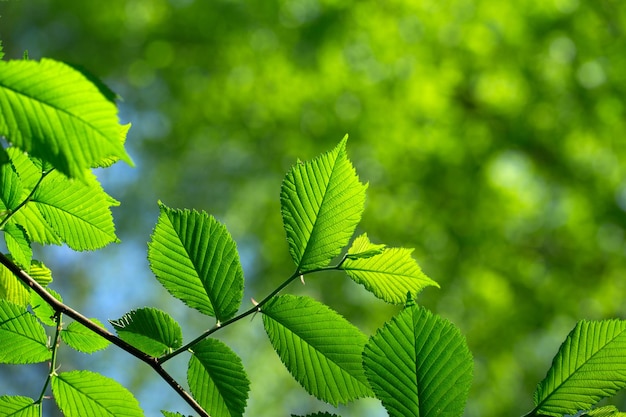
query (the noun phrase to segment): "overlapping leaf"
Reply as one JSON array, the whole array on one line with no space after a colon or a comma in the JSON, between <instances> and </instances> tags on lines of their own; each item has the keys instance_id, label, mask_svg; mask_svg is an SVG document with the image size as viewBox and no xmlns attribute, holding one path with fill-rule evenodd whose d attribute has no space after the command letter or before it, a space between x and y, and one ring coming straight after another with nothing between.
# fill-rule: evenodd
<instances>
[{"instance_id":1,"label":"overlapping leaf","mask_svg":"<svg viewBox=\"0 0 626 417\"><path fill-rule=\"evenodd\" d=\"M407 293L414 295L418 294L424 287L432 285L439 287L437 283L425 275L417 263L411 256L412 249L396 248L383 249L370 243L365 234L356 239L340 268L346 271L347 275L356 282L363 285L366 289L378 297L390 303L401 304L406 300Z\"/></svg>"},{"instance_id":2,"label":"overlapping leaf","mask_svg":"<svg viewBox=\"0 0 626 417\"><path fill-rule=\"evenodd\" d=\"M0 299L0 348L0 363L22 364L42 362L50 359L51 353L47 345L47 336L43 328L36 318L23 307L9 302L5 300Z\"/></svg>"},{"instance_id":3,"label":"overlapping leaf","mask_svg":"<svg viewBox=\"0 0 626 417\"><path fill-rule=\"evenodd\" d=\"M4 230L4 234L6 245L15 263L26 272L30 272L30 266L33 254L29 239L25 229L20 225L10 223L5 225Z\"/></svg>"},{"instance_id":4,"label":"overlapping leaf","mask_svg":"<svg viewBox=\"0 0 626 417\"><path fill-rule=\"evenodd\" d=\"M88 169L97 165L107 158L116 157L132 163L125 151L119 135L122 128L119 124L115 104L101 92L99 88L79 71L63 63L48 59L43 59L39 62L30 60L8 61L0 61L0 136L6 136L11 143L33 155L49 161L58 169L68 176L84 179Z\"/></svg>"},{"instance_id":5,"label":"overlapping leaf","mask_svg":"<svg viewBox=\"0 0 626 417\"><path fill-rule=\"evenodd\" d=\"M41 417L41 403L35 404L33 399L22 396L0 396L0 415L4 417Z\"/></svg>"},{"instance_id":6,"label":"overlapping leaf","mask_svg":"<svg viewBox=\"0 0 626 417\"><path fill-rule=\"evenodd\" d=\"M66 329L62 330L60 335L62 340L69 346L74 349L81 352L90 354L99 350L106 348L110 343L110 342L92 331L80 323L75 321L69 324ZM89 319L99 326L104 328L103 324L96 319Z\"/></svg>"},{"instance_id":7,"label":"overlapping leaf","mask_svg":"<svg viewBox=\"0 0 626 417\"><path fill-rule=\"evenodd\" d=\"M179 325L173 318L163 311L153 308L141 308L130 312L126 314L119 319L110 321L120 338L137 348L152 356L158 357L182 346L182 331Z\"/></svg>"},{"instance_id":8,"label":"overlapping leaf","mask_svg":"<svg viewBox=\"0 0 626 417\"><path fill-rule=\"evenodd\" d=\"M298 297L284 294L271 300L262 308L264 326L272 344L287 368L294 377L309 393L322 400L334 405L373 395L363 371L361 355L363 347L367 339L356 327L325 305L307 297Z\"/></svg>"},{"instance_id":9,"label":"overlapping leaf","mask_svg":"<svg viewBox=\"0 0 626 417\"><path fill-rule=\"evenodd\" d=\"M421 307L414 305L407 307L373 336L366 345L363 353L365 372L376 395L382 402L391 417L429 417L438 416L457 417L462 415L471 383L473 362L464 338L455 326Z\"/></svg>"},{"instance_id":10,"label":"overlapping leaf","mask_svg":"<svg viewBox=\"0 0 626 417\"><path fill-rule=\"evenodd\" d=\"M577 324L561 346L545 378L538 386L534 396L537 414L559 416L589 409L601 399L612 395L626 386L626 320L606 320L604 321L582 321Z\"/></svg>"},{"instance_id":11,"label":"overlapping leaf","mask_svg":"<svg viewBox=\"0 0 626 417\"><path fill-rule=\"evenodd\" d=\"M290 253L299 271L303 272L325 266L348 244L361 217L364 205L366 185L362 184L346 154L347 135L334 150L306 163L299 163L290 170L283 182L281 190L281 210L288 241Z\"/></svg>"},{"instance_id":12,"label":"overlapping leaf","mask_svg":"<svg viewBox=\"0 0 626 417\"><path fill-rule=\"evenodd\" d=\"M26 307L30 300L30 289L21 281L7 268L3 265L0 265L0 298L8 301L19 306Z\"/></svg>"},{"instance_id":13,"label":"overlapping leaf","mask_svg":"<svg viewBox=\"0 0 626 417\"><path fill-rule=\"evenodd\" d=\"M243 294L243 273L235 243L225 227L214 218L206 213L186 210L173 210L160 203L161 213L149 244L148 258L152 270L160 282L171 294L180 299L187 305L222 321L234 316L240 305Z\"/></svg>"},{"instance_id":14,"label":"overlapping leaf","mask_svg":"<svg viewBox=\"0 0 626 417\"><path fill-rule=\"evenodd\" d=\"M190 359L188 370L188 381L191 392L200 405L213 417L231 417L242 416L246 406L250 384L240 359L230 348L223 343L215 339L207 339L193 346L193 355Z\"/></svg>"},{"instance_id":15,"label":"overlapping leaf","mask_svg":"<svg viewBox=\"0 0 626 417\"><path fill-rule=\"evenodd\" d=\"M50 326L56 326L56 322L54 317L55 313L54 309L46 302L43 299L40 295L33 291L31 291L30 300L31 309L37 318L44 324ZM52 295L53 297L62 302L62 298L60 294L50 288L46 288L46 291Z\"/></svg>"},{"instance_id":16,"label":"overlapping leaf","mask_svg":"<svg viewBox=\"0 0 626 417\"><path fill-rule=\"evenodd\" d=\"M52 377L51 384L55 400L66 417L142 417L143 413L137 401L132 394L117 382L100 374L89 371L73 371L61 373Z\"/></svg>"},{"instance_id":17,"label":"overlapping leaf","mask_svg":"<svg viewBox=\"0 0 626 417\"><path fill-rule=\"evenodd\" d=\"M22 185L18 174L12 164L2 164L0 167L0 199L5 209L12 211L16 208L21 201L22 191Z\"/></svg>"}]
</instances>

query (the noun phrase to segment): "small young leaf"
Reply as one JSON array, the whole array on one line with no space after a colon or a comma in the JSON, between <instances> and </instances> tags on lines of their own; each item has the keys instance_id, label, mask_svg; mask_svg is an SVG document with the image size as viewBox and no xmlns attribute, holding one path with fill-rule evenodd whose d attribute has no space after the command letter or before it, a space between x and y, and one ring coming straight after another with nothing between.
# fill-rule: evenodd
<instances>
[{"instance_id":1,"label":"small young leaf","mask_svg":"<svg viewBox=\"0 0 626 417\"><path fill-rule=\"evenodd\" d=\"M81 352L90 354L107 347L110 343L110 342L78 322L74 321L67 326L67 328L62 330L60 334L61 338L67 345L76 350ZM95 323L104 329L104 325L96 319L89 319Z\"/></svg>"},{"instance_id":2,"label":"small young leaf","mask_svg":"<svg viewBox=\"0 0 626 417\"><path fill-rule=\"evenodd\" d=\"M320 412L313 414L309 414L303 417L341 417L335 414L331 414L327 412ZM292 414L291 417L301 417L303 416L297 416Z\"/></svg>"},{"instance_id":3,"label":"small young leaf","mask_svg":"<svg viewBox=\"0 0 626 417\"><path fill-rule=\"evenodd\" d=\"M186 416L178 412L172 412L164 410L161 410L161 413L166 417L192 417L190 416Z\"/></svg>"},{"instance_id":4,"label":"small young leaf","mask_svg":"<svg viewBox=\"0 0 626 417\"><path fill-rule=\"evenodd\" d=\"M160 203L160 215L149 245L148 256L152 270L163 286L173 295L189 306L220 321L230 318L238 311L243 295L243 274L236 245L225 226L204 212L171 209Z\"/></svg>"},{"instance_id":5,"label":"small young leaf","mask_svg":"<svg viewBox=\"0 0 626 417\"><path fill-rule=\"evenodd\" d=\"M25 308L9 302L5 300L0 299L0 339L2 342L0 345L0 363L23 364L43 362L50 359L51 353L47 345L47 336L44 329L34 316L28 312Z\"/></svg>"},{"instance_id":6,"label":"small young leaf","mask_svg":"<svg viewBox=\"0 0 626 417\"><path fill-rule=\"evenodd\" d=\"M5 136L11 143L32 155L49 161L61 172L69 177L84 179L89 169L95 166L104 159L113 156L120 158L132 164L119 138L120 130L115 104L104 96L96 85L91 82L80 72L63 63L43 58L40 62L29 60L0 61L0 136Z\"/></svg>"},{"instance_id":7,"label":"small young leaf","mask_svg":"<svg viewBox=\"0 0 626 417\"><path fill-rule=\"evenodd\" d=\"M117 382L100 374L88 371L71 371L52 376L51 385L55 400L57 404L66 417L140 417L144 415L137 401L129 391Z\"/></svg>"},{"instance_id":8,"label":"small young leaf","mask_svg":"<svg viewBox=\"0 0 626 417\"><path fill-rule=\"evenodd\" d=\"M57 236L71 248L75 250L94 250L118 241L110 207L120 204L106 194L93 174L85 173L82 182L71 180L54 170L44 179L36 190L32 198L32 202L36 207Z\"/></svg>"},{"instance_id":9,"label":"small young leaf","mask_svg":"<svg viewBox=\"0 0 626 417\"><path fill-rule=\"evenodd\" d=\"M182 346L182 331L179 325L173 318L163 311L153 308L141 308L130 312L126 314L119 319L110 321L120 338L133 346L154 357L158 357Z\"/></svg>"},{"instance_id":10,"label":"small young leaf","mask_svg":"<svg viewBox=\"0 0 626 417\"><path fill-rule=\"evenodd\" d=\"M287 368L294 377L309 393L322 400L332 404L345 403L363 397L371 396L372 392L363 371L361 354L367 338L353 325L330 308L310 298L284 295L273 298L262 309L264 326L274 348Z\"/></svg>"},{"instance_id":11,"label":"small young leaf","mask_svg":"<svg viewBox=\"0 0 626 417\"><path fill-rule=\"evenodd\" d=\"M16 264L26 272L30 272L30 266L33 254L29 239L25 229L20 225L9 223L4 226L5 235L4 235L7 248L10 253L12 258Z\"/></svg>"},{"instance_id":12,"label":"small young leaf","mask_svg":"<svg viewBox=\"0 0 626 417\"><path fill-rule=\"evenodd\" d=\"M418 306L414 305L406 308L374 335L366 345L363 353L365 372L376 395L381 401L391 417L427 417L440 416L457 417L462 415L471 383L473 362L465 340L457 328L447 321Z\"/></svg>"},{"instance_id":13,"label":"small young leaf","mask_svg":"<svg viewBox=\"0 0 626 417\"><path fill-rule=\"evenodd\" d=\"M0 396L0 416L7 417L41 417L41 404L35 404L33 399L22 396Z\"/></svg>"},{"instance_id":14,"label":"small young leaf","mask_svg":"<svg viewBox=\"0 0 626 417\"><path fill-rule=\"evenodd\" d=\"M36 317L44 324L50 326L56 326L56 322L54 318L55 312L53 308L46 302L35 292L31 290L30 298L30 302L31 308ZM46 291L52 295L53 297L62 302L62 298L60 294L50 288L46 288Z\"/></svg>"},{"instance_id":15,"label":"small young leaf","mask_svg":"<svg viewBox=\"0 0 626 417\"><path fill-rule=\"evenodd\" d=\"M626 386L626 321L620 320L588 321L583 320L578 323L561 346L545 378L538 386L534 396L536 415L560 416L566 414L574 414L580 410L588 410L601 399L611 396Z\"/></svg>"},{"instance_id":16,"label":"small young leaf","mask_svg":"<svg viewBox=\"0 0 626 417\"><path fill-rule=\"evenodd\" d=\"M580 414L580 417L626 417L626 412L620 412L616 407L612 405L607 405L609 406L605 406L590 410L590 411Z\"/></svg>"},{"instance_id":17,"label":"small young leaf","mask_svg":"<svg viewBox=\"0 0 626 417\"><path fill-rule=\"evenodd\" d=\"M30 276L37 282L41 285L45 287L52 282L52 274L51 270L47 267L40 261L32 260L30 267Z\"/></svg>"},{"instance_id":18,"label":"small young leaf","mask_svg":"<svg viewBox=\"0 0 626 417\"><path fill-rule=\"evenodd\" d=\"M243 416L247 401L249 390L249 381L239 357L225 344L215 339L206 339L193 346L193 355L190 359L188 370L188 383L193 396L204 409L213 417L230 417Z\"/></svg>"},{"instance_id":19,"label":"small young leaf","mask_svg":"<svg viewBox=\"0 0 626 417\"><path fill-rule=\"evenodd\" d=\"M352 245L346 254L346 258L351 260L360 259L366 259L371 257L382 253L386 246L387 245L381 244L374 244L370 242L368 238L366 232L355 239Z\"/></svg>"},{"instance_id":20,"label":"small young leaf","mask_svg":"<svg viewBox=\"0 0 626 417\"><path fill-rule=\"evenodd\" d=\"M310 162L296 164L286 176L281 187L281 210L290 252L299 272L303 272L326 266L348 243L361 217L364 206L366 186L361 183L346 153L347 135L333 151L324 154Z\"/></svg>"},{"instance_id":21,"label":"small young leaf","mask_svg":"<svg viewBox=\"0 0 626 417\"><path fill-rule=\"evenodd\" d=\"M29 288L21 281L7 268L3 265L0 265L0 298L8 301L14 304L24 307L28 305L30 298Z\"/></svg>"},{"instance_id":22,"label":"small young leaf","mask_svg":"<svg viewBox=\"0 0 626 417\"><path fill-rule=\"evenodd\" d=\"M432 285L438 287L439 285L424 274L416 262L411 256L412 249L396 248L383 249L379 254L366 257L347 257L340 267L351 279L362 285L376 296L389 303L400 304L405 303L407 293L418 294L424 287ZM361 236L362 240L357 240L359 244L367 248L370 244L366 236Z\"/></svg>"}]
</instances>

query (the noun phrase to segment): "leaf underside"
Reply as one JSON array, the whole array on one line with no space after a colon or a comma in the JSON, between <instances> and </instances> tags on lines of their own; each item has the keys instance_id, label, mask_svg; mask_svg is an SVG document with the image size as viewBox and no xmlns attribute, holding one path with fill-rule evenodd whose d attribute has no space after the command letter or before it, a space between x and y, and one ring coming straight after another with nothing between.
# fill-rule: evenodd
<instances>
[{"instance_id":1,"label":"leaf underside","mask_svg":"<svg viewBox=\"0 0 626 417\"><path fill-rule=\"evenodd\" d=\"M62 330L60 334L61 338L67 345L76 350L81 352L90 354L103 349L109 346L110 342L78 322L74 321L67 326L67 328ZM104 327L102 323L96 319L89 319L101 327Z\"/></svg>"},{"instance_id":2,"label":"leaf underside","mask_svg":"<svg viewBox=\"0 0 626 417\"><path fill-rule=\"evenodd\" d=\"M588 410L601 399L611 396L626 386L626 320L583 321L578 323L561 346L545 378L538 386L534 396L537 414L560 416L564 414L574 414L580 410Z\"/></svg>"},{"instance_id":3,"label":"leaf underside","mask_svg":"<svg viewBox=\"0 0 626 417\"><path fill-rule=\"evenodd\" d=\"M173 210L160 203L161 213L149 244L148 258L152 270L161 284L175 297L204 314L215 317L220 321L230 318L238 311L243 295L243 274L236 245L226 228L213 217L203 212L184 210Z\"/></svg>"},{"instance_id":4,"label":"leaf underside","mask_svg":"<svg viewBox=\"0 0 626 417\"><path fill-rule=\"evenodd\" d=\"M457 328L447 321L418 306L414 305L406 308L375 334L366 345L363 353L365 372L376 395L382 402L391 417L432 417L436 416L457 417L462 415L471 383L473 362L465 340Z\"/></svg>"},{"instance_id":5,"label":"leaf underside","mask_svg":"<svg viewBox=\"0 0 626 417\"><path fill-rule=\"evenodd\" d=\"M364 206L366 185L362 184L346 154L346 136L335 149L309 162L296 164L286 176L281 187L281 210L291 256L300 272L304 272L327 266L332 259L337 256L348 243L361 217Z\"/></svg>"},{"instance_id":6,"label":"leaf underside","mask_svg":"<svg viewBox=\"0 0 626 417\"><path fill-rule=\"evenodd\" d=\"M110 321L120 338L133 346L154 357L158 357L182 346L182 330L176 321L166 313L160 310L153 308L141 308L128 313L119 319Z\"/></svg>"},{"instance_id":7,"label":"leaf underside","mask_svg":"<svg viewBox=\"0 0 626 417\"><path fill-rule=\"evenodd\" d=\"M264 326L274 348L289 371L306 390L317 398L334 405L373 395L363 371L361 355L363 347L367 339L356 327L325 305L307 297L299 297L288 295L274 297L262 309Z\"/></svg>"}]
</instances>

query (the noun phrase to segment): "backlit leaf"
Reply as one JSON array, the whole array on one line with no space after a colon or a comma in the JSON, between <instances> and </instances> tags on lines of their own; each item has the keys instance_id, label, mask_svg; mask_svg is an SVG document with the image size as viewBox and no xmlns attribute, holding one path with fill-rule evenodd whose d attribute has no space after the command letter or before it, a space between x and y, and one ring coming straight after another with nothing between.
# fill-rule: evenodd
<instances>
[{"instance_id":1,"label":"backlit leaf","mask_svg":"<svg viewBox=\"0 0 626 417\"><path fill-rule=\"evenodd\" d=\"M21 364L36 363L45 361L50 359L51 353L47 345L47 336L44 329L34 316L27 311L24 307L14 304L2 299L0 299L0 348L0 363Z\"/></svg>"},{"instance_id":2,"label":"backlit leaf","mask_svg":"<svg viewBox=\"0 0 626 417\"><path fill-rule=\"evenodd\" d=\"M249 382L240 358L225 344L215 339L206 339L192 347L193 355L190 359L188 370L188 383L193 396L204 409L213 417L231 417L242 416L246 406L249 390Z\"/></svg>"},{"instance_id":3,"label":"backlit leaf","mask_svg":"<svg viewBox=\"0 0 626 417\"><path fill-rule=\"evenodd\" d=\"M182 331L179 325L173 318L163 311L153 308L141 308L130 312L126 314L119 319L110 321L120 338L135 347L152 356L157 357L170 352L182 346Z\"/></svg>"},{"instance_id":4,"label":"backlit leaf","mask_svg":"<svg viewBox=\"0 0 626 417\"><path fill-rule=\"evenodd\" d=\"M406 308L375 334L366 345L363 353L365 372L376 395L381 401L391 417L431 417L436 416L457 417L463 414L472 378L473 361L465 340L457 328L449 322L414 304Z\"/></svg>"},{"instance_id":5,"label":"backlit leaf","mask_svg":"<svg viewBox=\"0 0 626 417\"><path fill-rule=\"evenodd\" d=\"M21 201L22 193L22 184L19 176L15 168L12 164L0 164L0 199L5 208L12 211L18 206Z\"/></svg>"},{"instance_id":6,"label":"backlit leaf","mask_svg":"<svg viewBox=\"0 0 626 417\"><path fill-rule=\"evenodd\" d=\"M55 400L66 417L142 417L143 413L137 401L129 391L117 382L100 374L85 370L64 372L52 377L51 384Z\"/></svg>"},{"instance_id":7,"label":"backlit leaf","mask_svg":"<svg viewBox=\"0 0 626 417\"><path fill-rule=\"evenodd\" d=\"M54 318L55 312L53 308L46 302L45 302L41 296L35 292L31 290L30 301L31 308L36 317L44 324L50 326L56 326L56 322ZM62 302L62 297L55 291L49 288L46 288L46 291L52 295L53 297Z\"/></svg>"},{"instance_id":8,"label":"backlit leaf","mask_svg":"<svg viewBox=\"0 0 626 417\"><path fill-rule=\"evenodd\" d=\"M30 272L30 266L33 254L29 239L25 229L21 225L17 225L12 223L7 223L4 228L4 235L7 248L10 253L13 260L16 264L26 272Z\"/></svg>"},{"instance_id":9,"label":"backlit leaf","mask_svg":"<svg viewBox=\"0 0 626 417\"><path fill-rule=\"evenodd\" d=\"M0 265L0 298L8 301L14 304L24 307L28 305L30 298L30 289L8 269L4 265Z\"/></svg>"},{"instance_id":10,"label":"backlit leaf","mask_svg":"<svg viewBox=\"0 0 626 417\"><path fill-rule=\"evenodd\" d=\"M361 217L364 206L366 185L361 183L346 153L347 135L335 149L309 162L296 164L285 177L281 189L281 210L291 256L296 264L298 271L303 272L326 266L348 243Z\"/></svg>"},{"instance_id":11,"label":"backlit leaf","mask_svg":"<svg viewBox=\"0 0 626 417\"><path fill-rule=\"evenodd\" d=\"M611 396L626 386L626 320L583 321L578 323L561 346L545 378L538 386L534 396L536 414L559 416L589 409L603 398Z\"/></svg>"},{"instance_id":12,"label":"backlit leaf","mask_svg":"<svg viewBox=\"0 0 626 417\"><path fill-rule=\"evenodd\" d=\"M0 416L7 417L41 417L41 404L35 404L33 399L22 396L0 396Z\"/></svg>"},{"instance_id":13,"label":"backlit leaf","mask_svg":"<svg viewBox=\"0 0 626 417\"><path fill-rule=\"evenodd\" d=\"M424 287L432 285L438 287L437 283L425 275L411 255L412 249L395 248L382 249L380 253L367 257L348 256L340 266L350 278L364 287L378 297L390 303L400 304L405 302L407 294L417 295ZM367 247L368 240L365 235L362 240L354 241Z\"/></svg>"},{"instance_id":14,"label":"backlit leaf","mask_svg":"<svg viewBox=\"0 0 626 417\"><path fill-rule=\"evenodd\" d=\"M132 163L119 139L120 129L115 104L104 96L95 84L89 81L82 73L63 63L43 58L40 62L28 60L0 61L0 135L6 137L11 143L35 156L48 160L63 173L70 177L84 178L90 168L95 166L106 158L114 156Z\"/></svg>"},{"instance_id":15,"label":"backlit leaf","mask_svg":"<svg viewBox=\"0 0 626 417\"><path fill-rule=\"evenodd\" d=\"M363 371L361 354L367 338L356 327L325 305L307 297L299 297L288 295L274 297L262 309L264 326L272 344L287 368L294 377L309 393L322 400L334 405L373 395Z\"/></svg>"},{"instance_id":16,"label":"backlit leaf","mask_svg":"<svg viewBox=\"0 0 626 417\"><path fill-rule=\"evenodd\" d=\"M366 259L371 257L382 253L386 246L387 245L381 244L374 244L370 242L368 238L366 232L355 239L353 243L347 253L346 258L351 260L360 259Z\"/></svg>"},{"instance_id":17,"label":"backlit leaf","mask_svg":"<svg viewBox=\"0 0 626 417\"><path fill-rule=\"evenodd\" d=\"M61 331L60 337L66 344L74 349L84 353L92 353L105 348L110 344L110 342L78 322L74 321ZM89 319L101 327L104 328L103 324L96 319Z\"/></svg>"},{"instance_id":18,"label":"backlit leaf","mask_svg":"<svg viewBox=\"0 0 626 417\"><path fill-rule=\"evenodd\" d=\"M171 209L160 203L161 213L149 244L148 258L153 272L164 287L174 296L182 300L185 304L221 321L233 317L240 305L243 295L243 274L236 245L225 226L204 212Z\"/></svg>"}]
</instances>

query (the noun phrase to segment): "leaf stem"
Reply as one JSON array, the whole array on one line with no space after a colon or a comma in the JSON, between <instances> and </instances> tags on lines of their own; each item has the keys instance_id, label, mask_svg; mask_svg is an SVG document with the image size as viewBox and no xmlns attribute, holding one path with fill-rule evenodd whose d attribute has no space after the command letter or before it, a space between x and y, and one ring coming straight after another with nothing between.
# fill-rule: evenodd
<instances>
[{"instance_id":1,"label":"leaf stem","mask_svg":"<svg viewBox=\"0 0 626 417\"><path fill-rule=\"evenodd\" d=\"M54 317L57 324L54 337L51 348L52 348L52 353L50 363L50 372L49 372L39 397L35 402L37 404L41 404L45 395L47 388L50 383L51 379L56 373L56 364L57 354L60 343L59 339L62 328L62 314L56 311Z\"/></svg>"},{"instance_id":2,"label":"leaf stem","mask_svg":"<svg viewBox=\"0 0 626 417\"><path fill-rule=\"evenodd\" d=\"M202 408L190 394L186 392L166 370L162 367L157 358L149 355L129 344L87 318L75 310L64 304L55 298L49 293L27 273L14 263L2 253L0 253L0 263L6 267L20 280L39 295L47 303L53 308L58 316L65 314L86 327L93 332L99 335L143 362L147 364L169 384L179 396L185 400L201 417L210 417L208 413Z\"/></svg>"}]
</instances>

